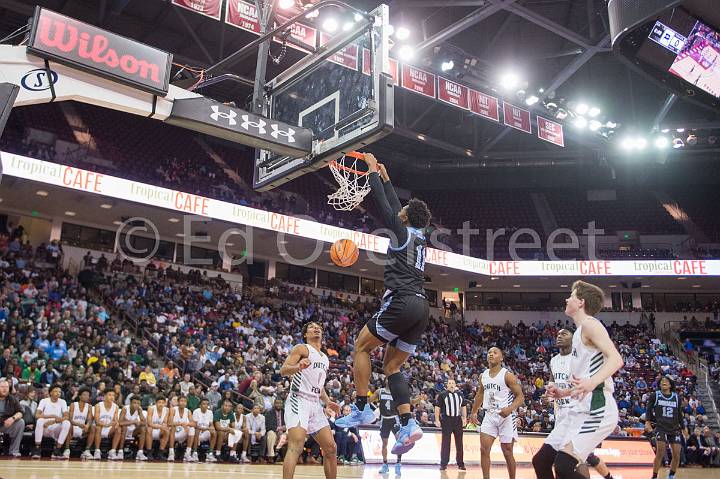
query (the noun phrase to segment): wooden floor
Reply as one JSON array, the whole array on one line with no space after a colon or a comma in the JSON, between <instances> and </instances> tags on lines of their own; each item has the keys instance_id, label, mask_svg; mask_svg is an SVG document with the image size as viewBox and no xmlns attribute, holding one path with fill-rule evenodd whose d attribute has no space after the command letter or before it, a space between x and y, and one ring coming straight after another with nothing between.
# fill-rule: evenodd
<instances>
[{"instance_id":1,"label":"wooden floor","mask_svg":"<svg viewBox=\"0 0 720 479\"><path fill-rule=\"evenodd\" d=\"M23 460L0 460L0 479L161 479L170 478L174 479L221 478L240 477L246 479L282 478L282 465L247 465L163 463L159 462L143 463L128 462L60 461L21 459ZM483 479L479 466L472 466L464 473L451 466L447 471L441 472L437 467L404 465L401 478L410 479ZM387 479L396 479L391 466L391 473L387 475L379 475L379 465L373 464L362 466L342 466L338 468L338 478ZM720 479L720 469L685 468L678 471L677 479ZM639 467L635 468L612 468L614 479L651 479L651 472L649 468ZM321 466L297 466L295 478L324 478L323 470ZM535 475L531 469L526 467L518 467L517 479L534 479ZM505 467L493 467L491 473L492 479L508 479ZM666 479L667 469L660 473L660 479ZM601 477L593 472L592 479Z\"/></svg>"}]
</instances>

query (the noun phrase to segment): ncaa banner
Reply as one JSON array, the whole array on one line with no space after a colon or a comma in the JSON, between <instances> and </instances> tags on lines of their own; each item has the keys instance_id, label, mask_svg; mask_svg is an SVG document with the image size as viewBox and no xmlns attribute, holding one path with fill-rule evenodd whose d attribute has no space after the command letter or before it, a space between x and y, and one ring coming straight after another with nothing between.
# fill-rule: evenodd
<instances>
[{"instance_id":1,"label":"ncaa banner","mask_svg":"<svg viewBox=\"0 0 720 479\"><path fill-rule=\"evenodd\" d=\"M226 0L226 5L225 22L230 25L259 35L261 31L260 24L258 17L257 10L254 4L248 3L242 0Z\"/></svg>"},{"instance_id":2,"label":"ncaa banner","mask_svg":"<svg viewBox=\"0 0 720 479\"><path fill-rule=\"evenodd\" d=\"M192 11L217 20L220 19L222 0L172 0L172 4Z\"/></svg>"}]
</instances>

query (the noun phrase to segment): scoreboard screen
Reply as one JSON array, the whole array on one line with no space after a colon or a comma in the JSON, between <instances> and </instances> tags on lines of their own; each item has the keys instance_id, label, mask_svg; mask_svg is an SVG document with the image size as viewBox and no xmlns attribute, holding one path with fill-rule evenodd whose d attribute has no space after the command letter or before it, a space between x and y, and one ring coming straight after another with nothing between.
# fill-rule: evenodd
<instances>
[{"instance_id":1,"label":"scoreboard screen","mask_svg":"<svg viewBox=\"0 0 720 479\"><path fill-rule=\"evenodd\" d=\"M649 39L662 46L676 55L680 52L687 40L685 36L677 32L660 21L658 20L653 27L648 37Z\"/></svg>"}]
</instances>

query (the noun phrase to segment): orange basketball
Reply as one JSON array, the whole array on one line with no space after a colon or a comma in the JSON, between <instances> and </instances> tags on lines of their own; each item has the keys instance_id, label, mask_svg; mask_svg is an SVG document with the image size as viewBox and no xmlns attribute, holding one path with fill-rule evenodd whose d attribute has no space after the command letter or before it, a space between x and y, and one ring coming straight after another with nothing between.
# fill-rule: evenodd
<instances>
[{"instance_id":1,"label":"orange basketball","mask_svg":"<svg viewBox=\"0 0 720 479\"><path fill-rule=\"evenodd\" d=\"M337 266L344 267L350 267L358 260L359 254L359 248L352 240L346 239L342 239L334 242L330 249L330 256L332 260Z\"/></svg>"}]
</instances>

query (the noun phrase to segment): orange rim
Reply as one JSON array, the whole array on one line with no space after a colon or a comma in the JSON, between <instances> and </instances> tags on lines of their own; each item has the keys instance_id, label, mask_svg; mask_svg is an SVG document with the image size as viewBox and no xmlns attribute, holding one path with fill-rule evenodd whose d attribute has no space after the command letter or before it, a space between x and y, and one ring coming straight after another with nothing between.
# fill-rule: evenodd
<instances>
[{"instance_id":1,"label":"orange rim","mask_svg":"<svg viewBox=\"0 0 720 479\"><path fill-rule=\"evenodd\" d=\"M369 172L364 172L353 169L342 164L337 162L336 160L333 160L329 163L338 169L344 170L355 174L359 176L364 176L368 175ZM350 154L345 155L347 156L351 156L355 158L357 158L358 157ZM358 153L355 152L351 152L356 154Z\"/></svg>"}]
</instances>

